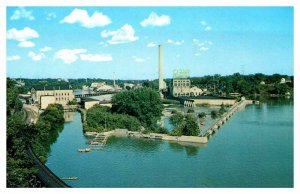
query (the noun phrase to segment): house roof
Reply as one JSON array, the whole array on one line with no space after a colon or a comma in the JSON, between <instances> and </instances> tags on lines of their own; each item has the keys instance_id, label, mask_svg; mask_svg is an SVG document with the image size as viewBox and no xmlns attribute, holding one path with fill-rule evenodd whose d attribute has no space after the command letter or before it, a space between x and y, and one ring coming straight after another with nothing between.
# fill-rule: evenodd
<instances>
[{"instance_id":1,"label":"house roof","mask_svg":"<svg viewBox=\"0 0 300 194\"><path fill-rule=\"evenodd\" d=\"M63 85L47 86L40 85L36 85L31 88L34 88L36 90L71 90L71 86L70 88L69 85Z\"/></svg>"}]
</instances>

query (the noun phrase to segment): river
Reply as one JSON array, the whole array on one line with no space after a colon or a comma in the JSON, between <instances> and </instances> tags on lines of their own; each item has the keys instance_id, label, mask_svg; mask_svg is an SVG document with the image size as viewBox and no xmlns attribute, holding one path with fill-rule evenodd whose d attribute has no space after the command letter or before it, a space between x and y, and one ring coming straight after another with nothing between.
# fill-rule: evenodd
<instances>
[{"instance_id":1,"label":"river","mask_svg":"<svg viewBox=\"0 0 300 194\"><path fill-rule=\"evenodd\" d=\"M208 144L198 147L167 142L158 140L140 139L125 137L113 137L109 138L103 150L86 153L79 153L77 149L86 147L87 138L83 136L81 118L79 112L74 112L73 121L66 123L56 142L52 145L46 165L59 177L68 177L77 176L80 180L66 181L71 187L106 187L111 188L116 187L120 188L137 187L190 187L194 188L211 187L215 188L226 187L245 187L249 188L274 187L293 187L293 105L293 100L273 100L257 105L249 105L243 110L235 114L210 140Z\"/></svg>"}]
</instances>

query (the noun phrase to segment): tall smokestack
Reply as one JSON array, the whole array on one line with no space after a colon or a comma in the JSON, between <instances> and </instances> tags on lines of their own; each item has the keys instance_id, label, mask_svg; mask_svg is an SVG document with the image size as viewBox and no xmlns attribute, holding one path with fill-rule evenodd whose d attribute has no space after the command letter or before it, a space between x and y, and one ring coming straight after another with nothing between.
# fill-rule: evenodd
<instances>
[{"instance_id":1,"label":"tall smokestack","mask_svg":"<svg viewBox=\"0 0 300 194\"><path fill-rule=\"evenodd\" d=\"M163 78L163 46L161 45L159 45L159 91L162 95L162 90L164 89Z\"/></svg>"}]
</instances>

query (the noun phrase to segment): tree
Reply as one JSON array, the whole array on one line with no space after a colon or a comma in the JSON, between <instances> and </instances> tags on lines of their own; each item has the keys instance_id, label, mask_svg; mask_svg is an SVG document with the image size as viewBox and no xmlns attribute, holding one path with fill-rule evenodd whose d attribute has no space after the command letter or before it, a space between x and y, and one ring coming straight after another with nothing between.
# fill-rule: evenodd
<instances>
[{"instance_id":1,"label":"tree","mask_svg":"<svg viewBox=\"0 0 300 194\"><path fill-rule=\"evenodd\" d=\"M194 109L189 109L188 108L187 113L194 113Z\"/></svg>"},{"instance_id":2,"label":"tree","mask_svg":"<svg viewBox=\"0 0 300 194\"><path fill-rule=\"evenodd\" d=\"M162 114L163 106L159 96L157 92L152 89L148 88L144 88L140 89L127 91L124 91L117 94L112 98L112 112L123 114L127 114L136 117L141 123L144 127L149 128L155 128L156 126L157 120L159 120Z\"/></svg>"},{"instance_id":3,"label":"tree","mask_svg":"<svg viewBox=\"0 0 300 194\"><path fill-rule=\"evenodd\" d=\"M219 114L221 114L221 115L225 113L226 111L225 106L222 102L221 107L219 110Z\"/></svg>"},{"instance_id":4,"label":"tree","mask_svg":"<svg viewBox=\"0 0 300 194\"><path fill-rule=\"evenodd\" d=\"M212 111L211 112L211 116L213 119L217 118L218 114L218 112L214 110Z\"/></svg>"},{"instance_id":5,"label":"tree","mask_svg":"<svg viewBox=\"0 0 300 194\"><path fill-rule=\"evenodd\" d=\"M178 112L178 113L173 114L170 118L170 120L171 124L175 127L173 131L170 133L173 135L179 136L183 135L190 136L195 136L199 135L200 131L199 127L198 126L196 118L192 115L186 114L188 115L184 115Z\"/></svg>"},{"instance_id":6,"label":"tree","mask_svg":"<svg viewBox=\"0 0 300 194\"><path fill-rule=\"evenodd\" d=\"M202 112L198 114L198 117L201 118L205 118L206 117L206 113L204 112Z\"/></svg>"}]
</instances>

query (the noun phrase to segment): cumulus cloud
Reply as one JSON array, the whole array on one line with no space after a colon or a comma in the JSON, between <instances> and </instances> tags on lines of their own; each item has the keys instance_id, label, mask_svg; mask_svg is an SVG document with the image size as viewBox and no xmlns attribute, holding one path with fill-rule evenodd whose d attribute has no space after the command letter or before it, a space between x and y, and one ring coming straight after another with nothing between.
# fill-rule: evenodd
<instances>
[{"instance_id":1,"label":"cumulus cloud","mask_svg":"<svg viewBox=\"0 0 300 194\"><path fill-rule=\"evenodd\" d=\"M201 52L205 52L208 51L213 44L211 41L201 41L197 39L193 39L193 41L192 39L193 43L196 47L197 52L193 55L198 56L202 55L201 54Z\"/></svg>"},{"instance_id":2,"label":"cumulus cloud","mask_svg":"<svg viewBox=\"0 0 300 194\"><path fill-rule=\"evenodd\" d=\"M85 49L62 49L58 51L57 51L54 56L55 59L59 59L63 61L66 64L70 64L78 60L78 54L86 53L88 51Z\"/></svg>"},{"instance_id":3,"label":"cumulus cloud","mask_svg":"<svg viewBox=\"0 0 300 194\"><path fill-rule=\"evenodd\" d=\"M80 54L80 58L82 61L97 62L105 62L112 61L112 56L109 54Z\"/></svg>"},{"instance_id":4,"label":"cumulus cloud","mask_svg":"<svg viewBox=\"0 0 300 194\"><path fill-rule=\"evenodd\" d=\"M28 57L29 57L34 61L39 61L44 58L45 58L45 57L44 53L36 53L32 51L28 53Z\"/></svg>"},{"instance_id":5,"label":"cumulus cloud","mask_svg":"<svg viewBox=\"0 0 300 194\"><path fill-rule=\"evenodd\" d=\"M152 43L148 43L147 46L148 47L153 47L157 46L155 43L151 42Z\"/></svg>"},{"instance_id":6,"label":"cumulus cloud","mask_svg":"<svg viewBox=\"0 0 300 194\"><path fill-rule=\"evenodd\" d=\"M111 21L109 17L100 12L94 12L93 15L89 16L88 12L86 10L80 9L74 9L71 13L62 20L61 19L60 23L67 23L72 24L77 23L82 24L80 25L87 28L91 28L105 26L111 23Z\"/></svg>"},{"instance_id":7,"label":"cumulus cloud","mask_svg":"<svg viewBox=\"0 0 300 194\"><path fill-rule=\"evenodd\" d=\"M55 13L56 12L49 12L51 13L46 13L46 20L50 21L51 20L56 18L57 17Z\"/></svg>"},{"instance_id":8,"label":"cumulus cloud","mask_svg":"<svg viewBox=\"0 0 300 194\"><path fill-rule=\"evenodd\" d=\"M21 59L21 57L17 55L12 55L14 56L7 56L7 61L16 61Z\"/></svg>"},{"instance_id":9,"label":"cumulus cloud","mask_svg":"<svg viewBox=\"0 0 300 194\"><path fill-rule=\"evenodd\" d=\"M204 31L208 31L212 30L211 26L208 25L206 21L202 20L203 21L200 21L201 26L203 27Z\"/></svg>"},{"instance_id":10,"label":"cumulus cloud","mask_svg":"<svg viewBox=\"0 0 300 194\"><path fill-rule=\"evenodd\" d=\"M47 52L51 50L52 50L52 48L47 46L46 46L42 48L41 47L40 52Z\"/></svg>"},{"instance_id":11,"label":"cumulus cloud","mask_svg":"<svg viewBox=\"0 0 300 194\"><path fill-rule=\"evenodd\" d=\"M169 40L168 38L167 43L178 46L182 45L184 42L184 40L177 41L170 39Z\"/></svg>"},{"instance_id":12,"label":"cumulus cloud","mask_svg":"<svg viewBox=\"0 0 300 194\"><path fill-rule=\"evenodd\" d=\"M40 37L39 36L38 32L33 29L32 29L28 27L23 28L25 29L19 30L18 30L14 28L8 30L6 34L7 38L8 39L20 41L26 41L30 39L36 38Z\"/></svg>"},{"instance_id":13,"label":"cumulus cloud","mask_svg":"<svg viewBox=\"0 0 300 194\"><path fill-rule=\"evenodd\" d=\"M107 38L111 37L111 39L107 41L110 44L121 44L135 41L139 39L139 38L135 36L135 31L130 24L125 24L125 25L121 27L121 28L114 31L110 31L104 30L101 32L101 36L104 38Z\"/></svg>"},{"instance_id":14,"label":"cumulus cloud","mask_svg":"<svg viewBox=\"0 0 300 194\"><path fill-rule=\"evenodd\" d=\"M23 7L19 7L19 8L15 10L13 14L10 18L10 20L18 20L22 18L30 20L34 20L35 19L33 15L32 16L32 11L28 11Z\"/></svg>"},{"instance_id":15,"label":"cumulus cloud","mask_svg":"<svg viewBox=\"0 0 300 194\"><path fill-rule=\"evenodd\" d=\"M19 43L18 46L19 47L34 47L35 45L33 42L29 41L23 41Z\"/></svg>"},{"instance_id":16,"label":"cumulus cloud","mask_svg":"<svg viewBox=\"0 0 300 194\"><path fill-rule=\"evenodd\" d=\"M144 59L136 56L132 56L132 59L137 62L144 62L146 60Z\"/></svg>"},{"instance_id":17,"label":"cumulus cloud","mask_svg":"<svg viewBox=\"0 0 300 194\"><path fill-rule=\"evenodd\" d=\"M112 56L109 54L89 54L86 49L62 49L58 51L57 51L54 56L54 59L59 59L63 61L63 63L68 64L69 64L73 63L79 59L83 61L94 62L105 62L112 61Z\"/></svg>"},{"instance_id":18,"label":"cumulus cloud","mask_svg":"<svg viewBox=\"0 0 300 194\"><path fill-rule=\"evenodd\" d=\"M144 27L153 26L165 26L170 24L171 22L171 18L169 16L165 15L158 16L155 12L153 12L147 17L149 18L144 19L141 23L140 21L140 25Z\"/></svg>"}]
</instances>

